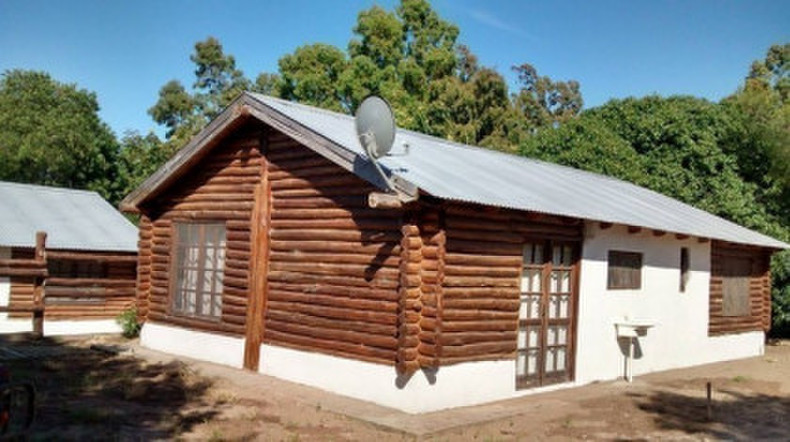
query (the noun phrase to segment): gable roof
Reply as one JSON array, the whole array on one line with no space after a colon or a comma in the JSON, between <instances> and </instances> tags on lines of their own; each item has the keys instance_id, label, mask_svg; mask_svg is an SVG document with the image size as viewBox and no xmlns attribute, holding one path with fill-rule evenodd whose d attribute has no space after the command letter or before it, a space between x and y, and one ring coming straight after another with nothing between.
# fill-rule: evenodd
<instances>
[{"instance_id":1,"label":"gable roof","mask_svg":"<svg viewBox=\"0 0 790 442\"><path fill-rule=\"evenodd\" d=\"M137 228L119 212L95 192L7 182L0 182L0 246L13 247L35 247L35 236L37 231L47 232L47 248L67 250L111 251L137 252Z\"/></svg>"},{"instance_id":2,"label":"gable roof","mask_svg":"<svg viewBox=\"0 0 790 442\"><path fill-rule=\"evenodd\" d=\"M392 176L399 191L415 196L419 190L443 199L613 223L772 248L790 248L789 245L658 193L621 180L550 163L461 144L398 128L393 150L408 146L408 155L383 157L379 160L386 172ZM139 204L163 189L210 149L210 141L241 116L252 116L282 132L350 171L380 187L382 183L358 141L353 117L254 93L244 93L202 132L122 202L121 210L135 210Z\"/></svg>"}]
</instances>

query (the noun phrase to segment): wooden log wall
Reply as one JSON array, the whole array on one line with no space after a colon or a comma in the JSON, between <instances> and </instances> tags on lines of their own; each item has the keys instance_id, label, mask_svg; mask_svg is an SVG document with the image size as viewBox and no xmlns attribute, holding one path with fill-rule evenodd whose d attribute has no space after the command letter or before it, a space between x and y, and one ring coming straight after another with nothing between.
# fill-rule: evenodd
<instances>
[{"instance_id":1,"label":"wooden log wall","mask_svg":"<svg viewBox=\"0 0 790 442\"><path fill-rule=\"evenodd\" d=\"M251 216L254 200L254 189L260 180L263 162L261 147L262 125L250 123L240 127L231 135L224 139L193 167L187 175L140 209L150 222L144 224L140 234L140 254L138 290L138 305L148 307L143 309L148 320L196 329L240 336L244 336L249 283L249 268L251 245L249 240ZM224 223L226 228L226 255L222 296L222 313L219 321L201 319L173 314L170 307L172 237L175 221L208 221Z\"/></svg>"},{"instance_id":2,"label":"wooden log wall","mask_svg":"<svg viewBox=\"0 0 790 442\"><path fill-rule=\"evenodd\" d=\"M142 322L146 320L148 316L150 289L151 291L152 252L153 224L147 215L142 215L139 222L138 255L137 271L136 294L136 300L138 312L138 320Z\"/></svg>"},{"instance_id":3,"label":"wooden log wall","mask_svg":"<svg viewBox=\"0 0 790 442\"><path fill-rule=\"evenodd\" d=\"M750 331L769 331L771 324L771 298L770 251L761 248L727 243L720 241L713 241L711 245L711 274L710 283L709 322L708 335L718 335ZM724 262L728 259L749 259L752 263L749 279L749 314L744 316L723 316L723 278Z\"/></svg>"},{"instance_id":4,"label":"wooden log wall","mask_svg":"<svg viewBox=\"0 0 790 442\"><path fill-rule=\"evenodd\" d=\"M47 251L47 260L50 271L44 291L45 306L44 315L45 320L58 319L69 320L92 319L113 319L135 303L136 295L135 286L137 253L66 251ZM54 269L65 264L79 267L87 262L103 268L102 275L58 275Z\"/></svg>"},{"instance_id":5,"label":"wooden log wall","mask_svg":"<svg viewBox=\"0 0 790 442\"><path fill-rule=\"evenodd\" d=\"M10 287L9 306L14 307L32 308L34 305L34 299L36 276L32 275L12 275L10 278ZM18 261L35 261L35 250L31 248L12 248L11 253L11 260ZM32 313L28 312L15 311L7 313L9 318L20 319L32 319Z\"/></svg>"},{"instance_id":6,"label":"wooden log wall","mask_svg":"<svg viewBox=\"0 0 790 442\"><path fill-rule=\"evenodd\" d=\"M400 344L398 335L400 268L403 249L401 228L402 216L401 210L379 210L367 208L367 194L376 189L366 182L282 134L271 130L268 140L267 149L271 195L270 247L264 342L272 344L392 365L396 362Z\"/></svg>"},{"instance_id":7,"label":"wooden log wall","mask_svg":"<svg viewBox=\"0 0 790 442\"><path fill-rule=\"evenodd\" d=\"M537 241L554 240L574 242L581 242L583 223L579 220L515 211L489 209L472 205L451 205L446 208L445 222L446 244L442 301L441 333L438 342L441 346L440 359L441 365L480 360L510 359L515 358L523 245L528 240Z\"/></svg>"}]
</instances>

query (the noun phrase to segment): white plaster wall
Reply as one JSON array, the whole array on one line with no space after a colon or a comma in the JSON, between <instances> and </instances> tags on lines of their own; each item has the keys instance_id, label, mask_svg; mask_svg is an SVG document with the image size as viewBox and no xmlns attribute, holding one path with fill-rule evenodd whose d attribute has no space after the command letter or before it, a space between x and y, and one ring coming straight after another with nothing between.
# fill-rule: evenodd
<instances>
[{"instance_id":1,"label":"white plaster wall","mask_svg":"<svg viewBox=\"0 0 790 442\"><path fill-rule=\"evenodd\" d=\"M394 367L264 344L261 348L260 373L390 407L411 413L421 413L456 407L473 405L564 388L572 384L562 384L540 389L515 390L515 362L506 360L472 362L442 367L434 373L419 371L407 379L399 378Z\"/></svg>"},{"instance_id":2,"label":"white plaster wall","mask_svg":"<svg viewBox=\"0 0 790 442\"><path fill-rule=\"evenodd\" d=\"M656 325L643 337L638 338L637 355L633 364L634 375L642 373L760 355L763 351L764 337L762 331L715 337L707 337L710 267L710 243L700 243L695 237L679 241L672 233L657 237L649 230L630 235L624 225L602 230L597 223L587 223L581 265L577 336L576 377L578 383L618 378L624 374L624 353L617 341L614 322L626 316L653 321ZM638 290L607 290L607 262L609 249L643 253L642 288ZM681 293L679 287L680 274L679 267L681 246L689 249L691 274L685 292Z\"/></svg>"},{"instance_id":3,"label":"white plaster wall","mask_svg":"<svg viewBox=\"0 0 790 442\"><path fill-rule=\"evenodd\" d=\"M175 326L146 322L142 328L140 338L141 345L156 350L239 368L243 367L245 339L187 329Z\"/></svg>"},{"instance_id":4,"label":"white plaster wall","mask_svg":"<svg viewBox=\"0 0 790 442\"><path fill-rule=\"evenodd\" d=\"M88 320L49 320L45 319L43 332L45 336L68 335L99 334L119 334L123 331L121 327L114 319ZM29 325L33 321L27 320Z\"/></svg>"}]
</instances>

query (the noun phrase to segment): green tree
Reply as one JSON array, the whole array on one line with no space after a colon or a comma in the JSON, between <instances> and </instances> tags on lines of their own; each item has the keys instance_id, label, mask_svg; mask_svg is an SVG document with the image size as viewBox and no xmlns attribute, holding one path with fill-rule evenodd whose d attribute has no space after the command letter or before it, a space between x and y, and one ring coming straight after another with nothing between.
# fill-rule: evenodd
<instances>
[{"instance_id":1,"label":"green tree","mask_svg":"<svg viewBox=\"0 0 790 442\"><path fill-rule=\"evenodd\" d=\"M20 182L94 190L112 202L118 201L120 195L116 185L117 172L114 165L117 155L117 143L111 129L98 117L99 105L95 94L72 84L60 83L44 72L20 70L5 71L0 80L0 179Z\"/></svg>"},{"instance_id":2,"label":"green tree","mask_svg":"<svg viewBox=\"0 0 790 442\"><path fill-rule=\"evenodd\" d=\"M171 144L179 147L184 144L243 91L252 88L252 84L236 66L235 57L225 54L221 44L215 37L209 37L205 40L197 42L190 59L195 65L195 81L190 92L177 80L171 80L160 89L158 101L147 111L153 119L167 128L166 137Z\"/></svg>"},{"instance_id":3,"label":"green tree","mask_svg":"<svg viewBox=\"0 0 790 442\"><path fill-rule=\"evenodd\" d=\"M133 131L128 131L120 141L120 150L117 163L118 171L117 185L122 195L127 195L138 187L144 180L155 172L174 152L172 146L164 143L151 131L145 136Z\"/></svg>"},{"instance_id":4,"label":"green tree","mask_svg":"<svg viewBox=\"0 0 790 442\"><path fill-rule=\"evenodd\" d=\"M577 116L583 107L583 102L579 83L573 80L565 81L555 81L548 77L539 75L534 67L527 63L512 68L517 73L521 88L514 97L514 105L523 115L530 127L536 128L563 123Z\"/></svg>"}]
</instances>

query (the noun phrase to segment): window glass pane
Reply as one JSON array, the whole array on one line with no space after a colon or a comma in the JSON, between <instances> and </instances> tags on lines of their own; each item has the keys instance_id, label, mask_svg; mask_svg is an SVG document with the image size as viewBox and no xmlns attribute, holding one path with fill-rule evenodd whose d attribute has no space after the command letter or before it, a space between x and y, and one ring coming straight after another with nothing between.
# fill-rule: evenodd
<instances>
[{"instance_id":1,"label":"window glass pane","mask_svg":"<svg viewBox=\"0 0 790 442\"><path fill-rule=\"evenodd\" d=\"M566 367L566 352L565 348L559 347L561 348L557 348L556 352L557 366L557 371L565 371Z\"/></svg>"},{"instance_id":2,"label":"window glass pane","mask_svg":"<svg viewBox=\"0 0 790 442\"><path fill-rule=\"evenodd\" d=\"M641 289L641 283L642 253L615 251L609 251L608 256L608 268L607 289Z\"/></svg>"},{"instance_id":3,"label":"window glass pane","mask_svg":"<svg viewBox=\"0 0 790 442\"><path fill-rule=\"evenodd\" d=\"M217 223L176 223L175 228L177 233L174 252L176 279L173 296L173 308L177 313L214 318L218 318L221 313L222 271L224 267L225 248L225 228L223 224Z\"/></svg>"},{"instance_id":4,"label":"window glass pane","mask_svg":"<svg viewBox=\"0 0 790 442\"><path fill-rule=\"evenodd\" d=\"M521 349L526 348L527 342L527 334L526 330L519 330L518 332L517 341L517 345L519 349Z\"/></svg>"},{"instance_id":5,"label":"window glass pane","mask_svg":"<svg viewBox=\"0 0 790 442\"><path fill-rule=\"evenodd\" d=\"M572 247L570 246L566 246L564 247L563 256L563 265L567 266L571 266L572 264Z\"/></svg>"},{"instance_id":6,"label":"window glass pane","mask_svg":"<svg viewBox=\"0 0 790 442\"><path fill-rule=\"evenodd\" d=\"M527 374L526 371L526 363L527 357L524 353L519 353L517 356L517 365L516 369L517 375L523 375Z\"/></svg>"},{"instance_id":7,"label":"window glass pane","mask_svg":"<svg viewBox=\"0 0 790 442\"><path fill-rule=\"evenodd\" d=\"M528 354L527 363L527 375L534 375L537 373L538 361L538 349L529 350Z\"/></svg>"}]
</instances>

